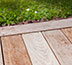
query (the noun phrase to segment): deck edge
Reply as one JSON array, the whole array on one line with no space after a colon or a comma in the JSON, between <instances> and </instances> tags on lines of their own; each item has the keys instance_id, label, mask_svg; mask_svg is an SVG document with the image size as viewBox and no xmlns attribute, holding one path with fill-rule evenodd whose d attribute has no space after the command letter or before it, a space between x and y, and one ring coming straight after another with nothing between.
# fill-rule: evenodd
<instances>
[{"instance_id":1,"label":"deck edge","mask_svg":"<svg viewBox=\"0 0 72 65\"><path fill-rule=\"evenodd\" d=\"M64 20L59 20L47 22L36 23L30 24L20 25L10 26L4 27L0 27L0 36L12 35L17 34L23 34L21 33L25 34L24 33L37 32L49 30L53 30L57 29L66 28L72 27L72 19L62 19Z\"/></svg>"}]
</instances>

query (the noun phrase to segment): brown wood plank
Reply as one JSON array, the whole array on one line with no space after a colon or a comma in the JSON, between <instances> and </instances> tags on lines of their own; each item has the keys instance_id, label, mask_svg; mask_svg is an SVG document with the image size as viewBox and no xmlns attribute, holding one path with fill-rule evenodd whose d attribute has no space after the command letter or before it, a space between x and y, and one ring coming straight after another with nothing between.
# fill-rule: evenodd
<instances>
[{"instance_id":1,"label":"brown wood plank","mask_svg":"<svg viewBox=\"0 0 72 65\"><path fill-rule=\"evenodd\" d=\"M3 65L2 55L1 46L1 39L0 41L0 65Z\"/></svg>"},{"instance_id":2,"label":"brown wood plank","mask_svg":"<svg viewBox=\"0 0 72 65\"><path fill-rule=\"evenodd\" d=\"M27 49L31 59L33 65L60 65L52 52L44 38L40 32L38 33L24 34L22 36L26 45Z\"/></svg>"},{"instance_id":3,"label":"brown wood plank","mask_svg":"<svg viewBox=\"0 0 72 65\"><path fill-rule=\"evenodd\" d=\"M67 39L65 35L64 37L64 34L59 30L55 30L53 31L49 31L43 32L44 35L50 46L54 52L58 59L61 64L62 65L72 65L72 45L68 39Z\"/></svg>"},{"instance_id":4,"label":"brown wood plank","mask_svg":"<svg viewBox=\"0 0 72 65\"><path fill-rule=\"evenodd\" d=\"M31 63L29 59L29 57L26 50L25 46L21 37L21 35L15 35L17 36L12 36L4 37L0 38L2 39L2 43L4 56L5 65L31 65Z\"/></svg>"},{"instance_id":5,"label":"brown wood plank","mask_svg":"<svg viewBox=\"0 0 72 65\"><path fill-rule=\"evenodd\" d=\"M9 26L0 28L0 36L10 35L17 34L28 33L32 32L36 32L48 30L57 29L69 27L72 27L72 19L66 19L62 20L54 21L46 22L36 23L23 25Z\"/></svg>"},{"instance_id":6,"label":"brown wood plank","mask_svg":"<svg viewBox=\"0 0 72 65\"><path fill-rule=\"evenodd\" d=\"M67 37L67 39L68 37L71 42L72 44L72 28L68 28L66 29L62 29L62 30Z\"/></svg>"}]
</instances>

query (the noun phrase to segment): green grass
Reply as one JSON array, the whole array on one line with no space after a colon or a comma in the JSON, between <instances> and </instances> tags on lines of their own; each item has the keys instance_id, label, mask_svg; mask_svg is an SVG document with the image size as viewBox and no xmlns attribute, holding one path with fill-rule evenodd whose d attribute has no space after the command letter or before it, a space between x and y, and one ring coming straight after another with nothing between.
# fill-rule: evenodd
<instances>
[{"instance_id":1,"label":"green grass","mask_svg":"<svg viewBox=\"0 0 72 65\"><path fill-rule=\"evenodd\" d=\"M72 0L0 0L0 26L8 25L16 23L18 23L29 20L42 20L40 19L50 20L54 17L62 18L66 18L70 16L72 16ZM29 11L26 10L29 9Z\"/></svg>"}]
</instances>

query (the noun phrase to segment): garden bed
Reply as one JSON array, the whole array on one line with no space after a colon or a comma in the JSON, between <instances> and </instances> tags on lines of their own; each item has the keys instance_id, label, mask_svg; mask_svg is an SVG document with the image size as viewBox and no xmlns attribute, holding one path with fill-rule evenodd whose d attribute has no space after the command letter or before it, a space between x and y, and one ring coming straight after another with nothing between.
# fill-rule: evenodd
<instances>
[{"instance_id":1,"label":"garden bed","mask_svg":"<svg viewBox=\"0 0 72 65\"><path fill-rule=\"evenodd\" d=\"M72 16L72 0L67 1L69 0L58 0L60 1L54 0L11 0L13 1L9 0L0 0L0 26L8 26L12 25L13 27L13 25L24 24L33 23L37 23L47 21L47 22L51 20L55 20L64 19Z\"/></svg>"}]
</instances>

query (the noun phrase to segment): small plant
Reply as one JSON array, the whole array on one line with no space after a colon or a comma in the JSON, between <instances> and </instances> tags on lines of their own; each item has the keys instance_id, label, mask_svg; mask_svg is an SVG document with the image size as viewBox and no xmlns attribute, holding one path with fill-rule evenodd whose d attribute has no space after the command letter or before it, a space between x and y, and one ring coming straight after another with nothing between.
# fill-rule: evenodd
<instances>
[{"instance_id":1,"label":"small plant","mask_svg":"<svg viewBox=\"0 0 72 65\"><path fill-rule=\"evenodd\" d=\"M68 16L72 16L72 0L67 1L69 0L57 0L59 1L55 0L0 0L0 26L11 25L9 24L14 24L26 21L31 20L39 20L43 19L46 20L50 20L54 17L61 18L67 18Z\"/></svg>"}]
</instances>

